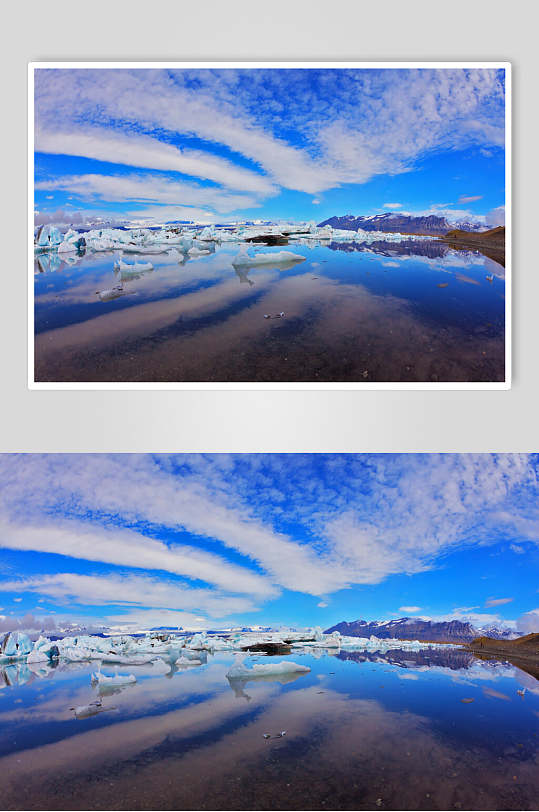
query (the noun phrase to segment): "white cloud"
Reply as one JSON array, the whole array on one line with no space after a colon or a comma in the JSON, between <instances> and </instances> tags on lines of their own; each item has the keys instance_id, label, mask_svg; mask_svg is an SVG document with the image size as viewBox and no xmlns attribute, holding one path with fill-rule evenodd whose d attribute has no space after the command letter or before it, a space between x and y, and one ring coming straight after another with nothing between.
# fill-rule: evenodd
<instances>
[{"instance_id":1,"label":"white cloud","mask_svg":"<svg viewBox=\"0 0 539 812\"><path fill-rule=\"evenodd\" d=\"M234 591L265 594L276 592L270 581L295 590L299 584L297 574L301 572L302 590L316 595L331 592L348 581L344 573L322 562L310 546L299 544L255 519L247 507L228 506L222 495L197 478L175 479L160 469L152 459L144 456L132 457L128 465L124 457L77 456L74 466L52 457L35 457L19 470L26 480L32 466L42 481L55 481L56 496L52 498L48 486L41 495L33 485L34 498L45 504L63 498L70 504L78 499L88 509L119 515L132 522L144 521L183 529L198 536L219 541L259 565L269 577L260 576L244 567L226 566L223 558L178 545L173 548L126 530L106 531L92 529L89 533L84 525L58 527L6 528L2 545L22 549L49 549L93 560L100 560L166 570L202 579ZM26 516L29 504L27 499L21 509Z\"/></svg>"},{"instance_id":2,"label":"white cloud","mask_svg":"<svg viewBox=\"0 0 539 812\"><path fill-rule=\"evenodd\" d=\"M260 205L255 197L230 193L214 187L203 187L181 181L174 181L166 177L148 174L110 175L88 174L84 175L62 177L40 181L35 184L35 189L57 189L71 192L79 198L89 200L96 199L100 201L130 203L135 202L173 204L179 207L191 206L206 207L222 213L230 212L240 208L248 208Z\"/></svg>"},{"instance_id":3,"label":"white cloud","mask_svg":"<svg viewBox=\"0 0 539 812\"><path fill-rule=\"evenodd\" d=\"M122 604L151 608L183 611L188 610L201 611L212 617L222 617L240 612L254 611L256 607L250 599L204 589L187 588L181 584L168 580L131 574L115 575L84 575L72 573L56 573L25 578L13 581L0 581L0 591L10 591L17 590L47 595L57 601L68 604L76 603L95 606Z\"/></svg>"},{"instance_id":4,"label":"white cloud","mask_svg":"<svg viewBox=\"0 0 539 812\"><path fill-rule=\"evenodd\" d=\"M398 611L400 612L411 613L415 613L420 611L422 607L416 606L401 606Z\"/></svg>"},{"instance_id":5,"label":"white cloud","mask_svg":"<svg viewBox=\"0 0 539 812\"><path fill-rule=\"evenodd\" d=\"M491 210L485 215L485 219L488 224L494 227L503 226L505 225L505 206L500 206Z\"/></svg>"},{"instance_id":6,"label":"white cloud","mask_svg":"<svg viewBox=\"0 0 539 812\"><path fill-rule=\"evenodd\" d=\"M383 208L387 208L392 209L402 208L402 204L400 203L384 203L383 206Z\"/></svg>"},{"instance_id":7,"label":"white cloud","mask_svg":"<svg viewBox=\"0 0 539 812\"><path fill-rule=\"evenodd\" d=\"M539 632L539 608L538 608L524 614L519 617L516 622L518 630L525 634L535 633Z\"/></svg>"},{"instance_id":8,"label":"white cloud","mask_svg":"<svg viewBox=\"0 0 539 812\"><path fill-rule=\"evenodd\" d=\"M220 556L207 553L187 545L169 545L123 528L106 529L88 522L67 521L57 523L49 520L33 525L0 523L2 537L0 543L3 548L54 553L60 555L123 566L152 570L160 570L213 584L228 591L247 594L259 594L262 598L275 595L275 590L265 578L243 567L232 565Z\"/></svg>"},{"instance_id":9,"label":"white cloud","mask_svg":"<svg viewBox=\"0 0 539 812\"><path fill-rule=\"evenodd\" d=\"M437 622L442 622L454 620L458 620L462 622L468 622L477 627L500 624L512 628L517 628L517 621L503 618L498 614L480 612L474 611L479 607L462 607L456 608L447 613L434 615L420 615L421 619Z\"/></svg>"},{"instance_id":10,"label":"white cloud","mask_svg":"<svg viewBox=\"0 0 539 812\"><path fill-rule=\"evenodd\" d=\"M190 73L153 70L40 70L36 72L36 110L41 148L52 150L72 149L78 155L97 149L93 141L99 140L101 152L122 159L122 148L93 133L97 124L109 119L110 129L134 140L123 160L140 161L131 165L148 166L145 150L134 145L136 139L153 137L155 131L171 135L195 136L211 145L220 144L261 168L271 183L312 194L347 183L362 183L379 174L394 174L411 170L418 158L434 150L475 145L488 147L504 145L503 88L497 71L476 69L472 70L397 71L326 73L323 89L294 88L293 83L302 81L302 72L256 71L198 71L196 88L188 83ZM297 129L304 147L293 146L280 136L280 123ZM155 161L172 161L174 146L167 150L154 144ZM278 112L283 93L287 92L286 117L281 121ZM71 138L76 146L60 146ZM52 145L41 139L57 140Z\"/></svg>"},{"instance_id":11,"label":"white cloud","mask_svg":"<svg viewBox=\"0 0 539 812\"><path fill-rule=\"evenodd\" d=\"M317 605L317 607L322 608L326 608L328 605L328 603L324 601L320 601Z\"/></svg>"},{"instance_id":12,"label":"white cloud","mask_svg":"<svg viewBox=\"0 0 539 812\"><path fill-rule=\"evenodd\" d=\"M310 457L273 455L156 457L152 456L63 455L6 455L0 458L0 474L2 478L0 546L53 553L120 566L172 573L262 601L278 594L281 587L318 596L325 602L330 593L354 584L376 584L392 573L414 573L434 568L438 557L469 545L483 545L519 537L539 541L534 459L523 455L417 455L331 456L320 460L314 477ZM202 548L182 543L187 532ZM227 562L227 548L234 551L234 564ZM297 537L290 527L299 527Z\"/></svg>"},{"instance_id":13,"label":"white cloud","mask_svg":"<svg viewBox=\"0 0 539 812\"><path fill-rule=\"evenodd\" d=\"M320 199L314 198L311 202L316 205L320 204Z\"/></svg>"},{"instance_id":14,"label":"white cloud","mask_svg":"<svg viewBox=\"0 0 539 812\"><path fill-rule=\"evenodd\" d=\"M63 131L36 129L35 149L39 152L81 156L102 161L142 168L177 172L190 176L209 180L228 188L264 195L270 195L276 192L275 184L266 177L250 170L240 167L229 161L214 155L198 150L181 149L152 137L141 134L126 134L105 129L88 127L82 130Z\"/></svg>"},{"instance_id":15,"label":"white cloud","mask_svg":"<svg viewBox=\"0 0 539 812\"><path fill-rule=\"evenodd\" d=\"M506 604L512 602L515 598L500 598L498 599L492 598L485 601L485 607L492 607Z\"/></svg>"},{"instance_id":16,"label":"white cloud","mask_svg":"<svg viewBox=\"0 0 539 812\"><path fill-rule=\"evenodd\" d=\"M116 624L121 627L125 626L137 629L146 629L164 626L175 628L180 627L187 629L194 630L208 628L208 621L206 617L197 615L193 613L168 610L159 610L149 609L147 610L132 610L122 613L108 615L105 619L106 624Z\"/></svg>"},{"instance_id":17,"label":"white cloud","mask_svg":"<svg viewBox=\"0 0 539 812\"><path fill-rule=\"evenodd\" d=\"M459 205L460 204L474 202L481 200L483 196L481 195L475 195L469 196L461 195L458 200Z\"/></svg>"},{"instance_id":18,"label":"white cloud","mask_svg":"<svg viewBox=\"0 0 539 812\"><path fill-rule=\"evenodd\" d=\"M14 600L12 601L16 602L20 602L22 601L22 597L16 597L12 599Z\"/></svg>"}]
</instances>

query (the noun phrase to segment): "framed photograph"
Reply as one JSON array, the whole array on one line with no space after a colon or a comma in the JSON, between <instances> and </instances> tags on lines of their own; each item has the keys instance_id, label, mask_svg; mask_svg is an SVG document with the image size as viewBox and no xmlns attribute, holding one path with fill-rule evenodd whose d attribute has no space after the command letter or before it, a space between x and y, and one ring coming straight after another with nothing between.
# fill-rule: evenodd
<instances>
[{"instance_id":1,"label":"framed photograph","mask_svg":"<svg viewBox=\"0 0 539 812\"><path fill-rule=\"evenodd\" d=\"M0 607L0 762L3 810L533 810L538 795L537 720L539 713L539 628L537 548L539 537L539 462L537 454L229 454L218 455L0 454Z\"/></svg>"},{"instance_id":2,"label":"framed photograph","mask_svg":"<svg viewBox=\"0 0 539 812\"><path fill-rule=\"evenodd\" d=\"M511 65L505 62L433 63L31 63L29 71L29 388L180 389L509 389L511 382Z\"/></svg>"}]
</instances>

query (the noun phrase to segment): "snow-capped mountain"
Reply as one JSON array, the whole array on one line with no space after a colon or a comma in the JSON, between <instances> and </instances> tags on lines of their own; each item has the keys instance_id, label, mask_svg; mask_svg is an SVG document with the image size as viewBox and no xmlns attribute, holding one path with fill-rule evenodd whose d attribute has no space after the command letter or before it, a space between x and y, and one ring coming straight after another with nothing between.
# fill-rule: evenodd
<instances>
[{"instance_id":1,"label":"snow-capped mountain","mask_svg":"<svg viewBox=\"0 0 539 812\"><path fill-rule=\"evenodd\" d=\"M342 216L334 216L320 223L320 227L329 225L336 229L373 231L394 232L431 236L440 236L444 235L453 228L457 227L469 231L478 231L485 230L488 226L470 221L450 221L445 217L436 215L414 216L390 212L366 216L357 216L350 214Z\"/></svg>"},{"instance_id":2,"label":"snow-capped mountain","mask_svg":"<svg viewBox=\"0 0 539 812\"><path fill-rule=\"evenodd\" d=\"M343 621L326 630L326 634L337 631L346 636L369 637L373 635L379 638L393 638L405 640L420 640L436 642L468 642L479 636L487 636L497 639L512 639L519 636L518 632L501 625L493 625L479 628L466 621L457 620L443 621L434 621L405 617L399 619L387 621L372 621L358 620L350 622Z\"/></svg>"}]
</instances>

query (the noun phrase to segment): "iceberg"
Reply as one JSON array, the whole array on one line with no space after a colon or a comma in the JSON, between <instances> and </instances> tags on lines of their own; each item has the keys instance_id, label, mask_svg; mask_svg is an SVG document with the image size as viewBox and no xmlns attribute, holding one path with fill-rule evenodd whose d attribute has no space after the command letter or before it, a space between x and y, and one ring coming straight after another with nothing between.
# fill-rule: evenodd
<instances>
[{"instance_id":1,"label":"iceberg","mask_svg":"<svg viewBox=\"0 0 539 812\"><path fill-rule=\"evenodd\" d=\"M206 249L199 249L198 247L194 246L189 249L187 253L192 257L205 255L211 253L211 251Z\"/></svg>"},{"instance_id":2,"label":"iceberg","mask_svg":"<svg viewBox=\"0 0 539 812\"><path fill-rule=\"evenodd\" d=\"M125 675L116 674L113 676L108 676L98 671L91 674L91 682L96 683L100 686L118 686L136 683L136 678L133 674Z\"/></svg>"},{"instance_id":3,"label":"iceberg","mask_svg":"<svg viewBox=\"0 0 539 812\"><path fill-rule=\"evenodd\" d=\"M101 700L97 700L86 705L84 705L73 707L69 710L73 710L77 719L84 719L90 717L107 710L114 710L114 708L103 708Z\"/></svg>"},{"instance_id":4,"label":"iceberg","mask_svg":"<svg viewBox=\"0 0 539 812\"><path fill-rule=\"evenodd\" d=\"M124 291L123 286L119 285L113 288L95 292L103 303L120 297L127 294L127 291Z\"/></svg>"},{"instance_id":5,"label":"iceberg","mask_svg":"<svg viewBox=\"0 0 539 812\"><path fill-rule=\"evenodd\" d=\"M32 650L33 646L28 636L22 632L16 631L6 633L0 645L0 659L16 659L27 656Z\"/></svg>"},{"instance_id":6,"label":"iceberg","mask_svg":"<svg viewBox=\"0 0 539 812\"><path fill-rule=\"evenodd\" d=\"M48 224L40 226L36 236L36 244L41 248L55 248L62 243L62 236L58 228L53 225Z\"/></svg>"},{"instance_id":7,"label":"iceberg","mask_svg":"<svg viewBox=\"0 0 539 812\"><path fill-rule=\"evenodd\" d=\"M229 679L240 679L278 675L296 673L307 673L311 671L309 667L297 664L291 661L282 661L278 663L256 664L251 668L247 668L241 661L234 664L229 670L226 675Z\"/></svg>"},{"instance_id":8,"label":"iceberg","mask_svg":"<svg viewBox=\"0 0 539 812\"><path fill-rule=\"evenodd\" d=\"M59 657L59 650L58 646L47 638L42 636L34 643L32 651L28 654L27 663L47 663Z\"/></svg>"},{"instance_id":9,"label":"iceberg","mask_svg":"<svg viewBox=\"0 0 539 812\"><path fill-rule=\"evenodd\" d=\"M74 243L70 242L65 240L57 247L58 253L63 253L76 252L77 247Z\"/></svg>"},{"instance_id":10,"label":"iceberg","mask_svg":"<svg viewBox=\"0 0 539 812\"><path fill-rule=\"evenodd\" d=\"M216 231L214 226L207 226L199 233L197 238L202 241L215 241L219 239L219 237Z\"/></svg>"},{"instance_id":11,"label":"iceberg","mask_svg":"<svg viewBox=\"0 0 539 812\"><path fill-rule=\"evenodd\" d=\"M191 659L187 657L181 656L174 662L176 666L186 667L199 666L203 664L200 659Z\"/></svg>"},{"instance_id":12,"label":"iceberg","mask_svg":"<svg viewBox=\"0 0 539 812\"><path fill-rule=\"evenodd\" d=\"M109 652L108 654L104 654L102 658L102 662L108 664L140 666L155 662L155 654L145 655L141 656L133 655L134 656L117 654L113 652Z\"/></svg>"},{"instance_id":13,"label":"iceberg","mask_svg":"<svg viewBox=\"0 0 539 812\"><path fill-rule=\"evenodd\" d=\"M303 262L306 258L301 255L286 251L281 251L273 253L263 252L265 253L258 253L253 256L248 255L246 246L242 248L232 262L232 266L258 265L267 264L274 265Z\"/></svg>"},{"instance_id":14,"label":"iceberg","mask_svg":"<svg viewBox=\"0 0 539 812\"><path fill-rule=\"evenodd\" d=\"M138 262L130 263L123 261L121 254L114 264L114 269L122 271L122 274L136 274L153 270L154 268L151 262L144 262L140 263Z\"/></svg>"},{"instance_id":15,"label":"iceberg","mask_svg":"<svg viewBox=\"0 0 539 812\"><path fill-rule=\"evenodd\" d=\"M127 244L122 246L122 250L126 252L136 253L141 254L162 254L166 253L169 249L165 246L153 246L133 245Z\"/></svg>"}]
</instances>

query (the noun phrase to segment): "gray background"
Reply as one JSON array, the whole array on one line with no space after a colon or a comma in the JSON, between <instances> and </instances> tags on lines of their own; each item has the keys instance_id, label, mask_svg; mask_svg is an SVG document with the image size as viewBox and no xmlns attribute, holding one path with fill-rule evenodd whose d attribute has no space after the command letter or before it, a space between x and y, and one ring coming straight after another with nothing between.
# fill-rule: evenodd
<instances>
[{"instance_id":1,"label":"gray background","mask_svg":"<svg viewBox=\"0 0 539 812\"><path fill-rule=\"evenodd\" d=\"M3 16L2 75L3 93L1 222L3 226L0 338L3 392L1 396L0 451L438 451L539 451L538 378L539 270L535 252L539 215L537 210L538 78L537 4L521 0L507 2L472 0L443 3L423 0L331 3L314 0L276 0L263 4L243 0L188 2L94 0L87 4L50 0L46 3L5 4ZM31 391L27 390L27 215L26 180L27 62L34 60L192 60L507 60L513 63L513 386L511 391Z\"/></svg>"}]
</instances>

